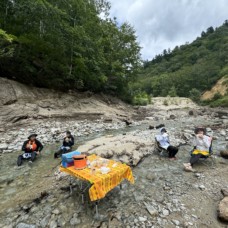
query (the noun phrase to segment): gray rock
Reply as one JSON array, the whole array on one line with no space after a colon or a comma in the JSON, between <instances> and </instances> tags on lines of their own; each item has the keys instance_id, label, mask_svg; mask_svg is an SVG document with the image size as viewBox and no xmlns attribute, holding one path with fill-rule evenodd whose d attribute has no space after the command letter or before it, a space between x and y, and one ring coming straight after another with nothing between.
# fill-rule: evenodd
<instances>
[{"instance_id":1,"label":"gray rock","mask_svg":"<svg viewBox=\"0 0 228 228\"><path fill-rule=\"evenodd\" d=\"M143 217L138 217L138 219L140 222L144 222L147 221L147 218Z\"/></svg>"},{"instance_id":2,"label":"gray rock","mask_svg":"<svg viewBox=\"0 0 228 228\"><path fill-rule=\"evenodd\" d=\"M155 180L156 176L152 173L148 173L146 176L147 179L153 181Z\"/></svg>"},{"instance_id":3,"label":"gray rock","mask_svg":"<svg viewBox=\"0 0 228 228\"><path fill-rule=\"evenodd\" d=\"M205 186L204 185L200 185L199 188L199 189L204 190L205 190Z\"/></svg>"},{"instance_id":4,"label":"gray rock","mask_svg":"<svg viewBox=\"0 0 228 228\"><path fill-rule=\"evenodd\" d=\"M50 223L49 227L52 228L56 228L58 225L56 221L57 220L52 220Z\"/></svg>"},{"instance_id":5,"label":"gray rock","mask_svg":"<svg viewBox=\"0 0 228 228\"><path fill-rule=\"evenodd\" d=\"M225 130L221 130L220 133L220 135L225 136L226 136L226 131Z\"/></svg>"},{"instance_id":6,"label":"gray rock","mask_svg":"<svg viewBox=\"0 0 228 228\"><path fill-rule=\"evenodd\" d=\"M164 216L168 216L169 214L169 210L165 209L164 210L163 208L162 213Z\"/></svg>"},{"instance_id":7,"label":"gray rock","mask_svg":"<svg viewBox=\"0 0 228 228\"><path fill-rule=\"evenodd\" d=\"M18 224L17 224L16 228L34 228L37 226L33 225L24 223L20 223Z\"/></svg>"},{"instance_id":8,"label":"gray rock","mask_svg":"<svg viewBox=\"0 0 228 228\"><path fill-rule=\"evenodd\" d=\"M228 158L228 150L222 150L224 151L220 151L220 155L224 158Z\"/></svg>"},{"instance_id":9,"label":"gray rock","mask_svg":"<svg viewBox=\"0 0 228 228\"><path fill-rule=\"evenodd\" d=\"M225 221L228 221L228 196L227 196L221 201L220 201L218 209L218 214L219 218Z\"/></svg>"},{"instance_id":10,"label":"gray rock","mask_svg":"<svg viewBox=\"0 0 228 228\"><path fill-rule=\"evenodd\" d=\"M228 187L226 188L221 189L221 191L224 197L227 196L228 196Z\"/></svg>"},{"instance_id":11,"label":"gray rock","mask_svg":"<svg viewBox=\"0 0 228 228\"><path fill-rule=\"evenodd\" d=\"M47 227L48 224L51 217L51 214L49 214L43 218L40 223L41 227L43 228Z\"/></svg>"},{"instance_id":12,"label":"gray rock","mask_svg":"<svg viewBox=\"0 0 228 228\"><path fill-rule=\"evenodd\" d=\"M146 208L150 214L150 215L155 216L159 215L158 214L158 211L151 205L145 202L144 201L144 206L145 204Z\"/></svg>"},{"instance_id":13,"label":"gray rock","mask_svg":"<svg viewBox=\"0 0 228 228\"><path fill-rule=\"evenodd\" d=\"M177 226L181 225L180 224L180 221L173 219L172 222Z\"/></svg>"},{"instance_id":14,"label":"gray rock","mask_svg":"<svg viewBox=\"0 0 228 228\"><path fill-rule=\"evenodd\" d=\"M53 210L52 213L56 215L60 214L60 211L57 209Z\"/></svg>"},{"instance_id":15,"label":"gray rock","mask_svg":"<svg viewBox=\"0 0 228 228\"><path fill-rule=\"evenodd\" d=\"M79 214L75 213L70 221L70 224L73 225L77 225L81 223L81 219L77 217L79 216L77 215Z\"/></svg>"},{"instance_id":16,"label":"gray rock","mask_svg":"<svg viewBox=\"0 0 228 228\"><path fill-rule=\"evenodd\" d=\"M8 148L8 144L4 143L2 144L0 144L0 150L6 150Z\"/></svg>"}]
</instances>

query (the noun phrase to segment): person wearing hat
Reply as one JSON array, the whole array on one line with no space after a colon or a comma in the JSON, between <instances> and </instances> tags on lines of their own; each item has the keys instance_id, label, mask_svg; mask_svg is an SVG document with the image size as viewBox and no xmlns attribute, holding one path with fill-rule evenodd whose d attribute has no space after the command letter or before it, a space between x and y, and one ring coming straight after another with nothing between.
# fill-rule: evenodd
<instances>
[{"instance_id":1,"label":"person wearing hat","mask_svg":"<svg viewBox=\"0 0 228 228\"><path fill-rule=\"evenodd\" d=\"M185 169L185 171L194 171L193 166L200 158L207 158L210 154L211 151L212 137L206 135L206 129L201 127L199 127L195 129L195 136L193 140L193 144L194 148L191 153L191 157L189 163L185 163L183 164Z\"/></svg>"},{"instance_id":2,"label":"person wearing hat","mask_svg":"<svg viewBox=\"0 0 228 228\"><path fill-rule=\"evenodd\" d=\"M23 144L22 148L23 149L21 150L25 152L23 154L18 156L17 163L18 166L22 165L23 159L30 159L30 162L33 162L35 159L37 155L39 155L43 148L43 146L40 141L36 139L37 135L38 134L31 134L28 138Z\"/></svg>"},{"instance_id":3,"label":"person wearing hat","mask_svg":"<svg viewBox=\"0 0 228 228\"><path fill-rule=\"evenodd\" d=\"M177 159L175 155L177 154L178 150L178 148L171 145L170 142L169 137L167 133L167 131L163 126L160 130L160 134L155 137L158 142L160 147L168 151L170 161L171 160L175 160Z\"/></svg>"},{"instance_id":4,"label":"person wearing hat","mask_svg":"<svg viewBox=\"0 0 228 228\"><path fill-rule=\"evenodd\" d=\"M63 144L62 145L58 151L54 153L54 158L58 158L59 157L63 154L71 151L72 147L74 144L74 138L71 133L70 131L66 131L66 135L63 140Z\"/></svg>"}]
</instances>

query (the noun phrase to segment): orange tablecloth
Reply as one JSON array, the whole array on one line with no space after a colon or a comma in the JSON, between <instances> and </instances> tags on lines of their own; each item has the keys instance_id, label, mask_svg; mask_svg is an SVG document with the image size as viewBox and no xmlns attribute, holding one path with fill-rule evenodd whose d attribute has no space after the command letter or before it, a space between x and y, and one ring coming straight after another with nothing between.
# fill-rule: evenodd
<instances>
[{"instance_id":1,"label":"orange tablecloth","mask_svg":"<svg viewBox=\"0 0 228 228\"><path fill-rule=\"evenodd\" d=\"M118 185L124 180L122 179L126 179L129 181L133 184L134 182L134 178L131 169L128 165L117 162L113 160L109 160L108 165L107 167L110 168L110 172L106 174L102 174L98 171L94 174L93 175L90 168L86 168L81 170L75 170L74 166L66 168L62 167L61 165L60 170L60 171L65 172L71 175L80 179L89 181L92 185L89 190L89 194L91 201L99 200L100 199L104 197L111 190ZM90 162L100 158L100 157L94 154L87 157ZM117 167L113 167L113 163L117 163Z\"/></svg>"}]
</instances>

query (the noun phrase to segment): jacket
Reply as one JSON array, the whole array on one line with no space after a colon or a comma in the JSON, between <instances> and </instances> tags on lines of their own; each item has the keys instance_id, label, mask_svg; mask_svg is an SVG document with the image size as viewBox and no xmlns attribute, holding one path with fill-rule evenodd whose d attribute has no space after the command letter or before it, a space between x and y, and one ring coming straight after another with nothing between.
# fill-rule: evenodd
<instances>
[{"instance_id":1,"label":"jacket","mask_svg":"<svg viewBox=\"0 0 228 228\"><path fill-rule=\"evenodd\" d=\"M74 144L74 138L71 134L69 137L64 137L63 144L61 144L65 147L72 147ZM67 138L69 138L69 141L67 142L64 140Z\"/></svg>"},{"instance_id":2,"label":"jacket","mask_svg":"<svg viewBox=\"0 0 228 228\"><path fill-rule=\"evenodd\" d=\"M34 151L41 151L43 148L43 146L39 140L35 139L33 143L32 142L31 140L27 140L23 143L22 150L23 151L26 153L30 153ZM32 148L29 148L28 145L31 145Z\"/></svg>"},{"instance_id":3,"label":"jacket","mask_svg":"<svg viewBox=\"0 0 228 228\"><path fill-rule=\"evenodd\" d=\"M201 151L205 151L209 152L209 150L211 143L211 137L205 135L204 134L203 139L201 139L197 137L196 136L193 140L193 144L195 148L196 149Z\"/></svg>"}]
</instances>

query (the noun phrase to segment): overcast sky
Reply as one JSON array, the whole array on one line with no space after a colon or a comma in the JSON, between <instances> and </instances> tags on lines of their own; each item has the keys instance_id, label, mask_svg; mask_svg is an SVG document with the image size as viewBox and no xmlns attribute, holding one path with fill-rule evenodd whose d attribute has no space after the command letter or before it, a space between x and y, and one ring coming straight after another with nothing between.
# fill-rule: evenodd
<instances>
[{"instance_id":1,"label":"overcast sky","mask_svg":"<svg viewBox=\"0 0 228 228\"><path fill-rule=\"evenodd\" d=\"M116 16L119 23L128 22L135 28L139 43L142 48L142 59L152 59L156 54L160 54L164 49L173 48L178 45L178 46L192 41L210 26L217 27L223 24L223 23L228 17L228 0L108 0L111 4L110 16L112 17Z\"/></svg>"}]
</instances>

